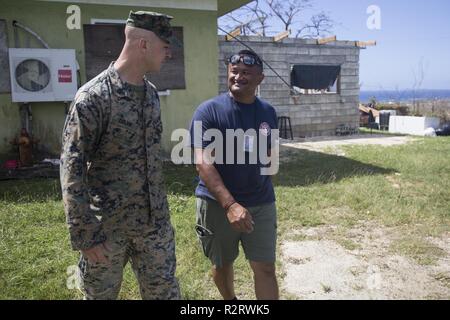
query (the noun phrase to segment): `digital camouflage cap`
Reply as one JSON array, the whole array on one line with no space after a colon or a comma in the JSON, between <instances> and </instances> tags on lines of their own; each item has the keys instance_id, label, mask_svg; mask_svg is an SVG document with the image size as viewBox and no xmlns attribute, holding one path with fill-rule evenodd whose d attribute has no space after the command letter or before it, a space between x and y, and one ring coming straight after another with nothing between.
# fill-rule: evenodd
<instances>
[{"instance_id":1,"label":"digital camouflage cap","mask_svg":"<svg viewBox=\"0 0 450 320\"><path fill-rule=\"evenodd\" d=\"M135 11L137 12L130 11L130 13L127 21L127 25L130 26L145 29L153 32L160 38L168 43L172 42L172 28L170 24L170 20L174 18L171 16L155 12L141 11Z\"/></svg>"}]
</instances>

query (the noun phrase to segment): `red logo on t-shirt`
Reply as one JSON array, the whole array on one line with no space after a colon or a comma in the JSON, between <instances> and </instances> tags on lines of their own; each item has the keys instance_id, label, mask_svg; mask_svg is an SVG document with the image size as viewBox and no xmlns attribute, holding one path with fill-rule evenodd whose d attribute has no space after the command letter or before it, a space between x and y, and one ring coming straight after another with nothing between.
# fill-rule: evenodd
<instances>
[{"instance_id":1,"label":"red logo on t-shirt","mask_svg":"<svg viewBox=\"0 0 450 320\"><path fill-rule=\"evenodd\" d=\"M266 122L262 122L264 123L261 123L259 129L261 133L265 136L269 136L271 131L270 125Z\"/></svg>"}]
</instances>

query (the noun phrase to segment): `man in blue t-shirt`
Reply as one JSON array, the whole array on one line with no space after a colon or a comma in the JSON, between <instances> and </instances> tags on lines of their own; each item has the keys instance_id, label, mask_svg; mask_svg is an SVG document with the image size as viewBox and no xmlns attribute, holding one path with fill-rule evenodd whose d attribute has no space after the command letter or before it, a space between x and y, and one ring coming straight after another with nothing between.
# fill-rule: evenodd
<instances>
[{"instance_id":1,"label":"man in blue t-shirt","mask_svg":"<svg viewBox=\"0 0 450 320\"><path fill-rule=\"evenodd\" d=\"M228 82L229 92L218 96L201 104L194 114L191 125L191 145L195 150L196 165L200 180L195 192L197 199L197 219L196 230L205 255L210 259L213 265L212 272L215 283L224 299L235 299L233 263L239 253L239 243L241 243L254 274L256 299L278 299L279 295L275 269L276 229L276 210L274 189L269 175L277 157L276 149L277 127L277 117L274 108L266 102L256 97L256 89L264 78L262 61L255 52L243 50L228 59Z\"/></svg>"}]
</instances>

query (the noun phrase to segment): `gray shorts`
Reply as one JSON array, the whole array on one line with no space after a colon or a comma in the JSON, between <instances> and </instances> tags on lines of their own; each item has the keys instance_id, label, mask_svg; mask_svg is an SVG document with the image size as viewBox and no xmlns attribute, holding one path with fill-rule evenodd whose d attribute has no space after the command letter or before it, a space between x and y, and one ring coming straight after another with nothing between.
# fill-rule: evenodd
<instances>
[{"instance_id":1,"label":"gray shorts","mask_svg":"<svg viewBox=\"0 0 450 320\"><path fill-rule=\"evenodd\" d=\"M276 238L276 208L275 203L264 204L260 206L250 207L246 208L252 216L254 223L254 230L250 233L241 233L234 230L231 226L224 210L216 201L209 199L197 198L197 214L196 231L202 246L204 254L211 260L212 264L219 268L226 264L232 263L238 256L239 252L239 242L241 242L246 257L249 261L275 263Z\"/></svg>"}]
</instances>

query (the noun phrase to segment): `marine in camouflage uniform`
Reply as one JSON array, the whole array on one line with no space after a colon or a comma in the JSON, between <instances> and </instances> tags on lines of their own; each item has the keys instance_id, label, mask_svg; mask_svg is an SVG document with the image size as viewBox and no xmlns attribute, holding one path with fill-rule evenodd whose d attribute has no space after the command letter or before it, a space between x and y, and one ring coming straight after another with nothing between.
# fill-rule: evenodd
<instances>
[{"instance_id":1,"label":"marine in camouflage uniform","mask_svg":"<svg viewBox=\"0 0 450 320\"><path fill-rule=\"evenodd\" d=\"M162 127L160 116L160 103L156 88L145 78L142 90L122 81L112 62L109 68L83 86L78 92L72 104L64 127L61 160L61 181L64 204L73 250L85 250L106 242L111 251L105 252L110 264L89 262L82 254L79 263L81 278L86 299L116 299L120 290L124 266L129 261L138 280L142 299L180 299L179 285L175 277L176 266L174 232L170 219L163 177L160 150ZM163 39L169 34L157 31L154 21L150 17L152 31ZM131 22L140 20L136 16L148 18L149 13L131 13ZM168 21L162 14L158 19Z\"/></svg>"}]
</instances>

